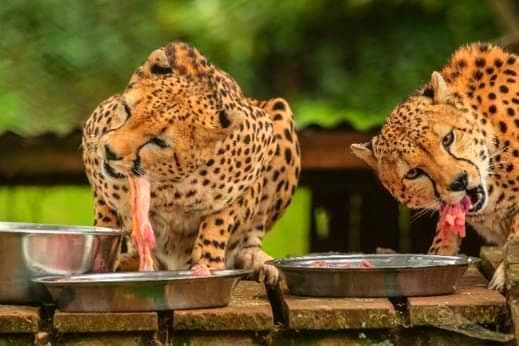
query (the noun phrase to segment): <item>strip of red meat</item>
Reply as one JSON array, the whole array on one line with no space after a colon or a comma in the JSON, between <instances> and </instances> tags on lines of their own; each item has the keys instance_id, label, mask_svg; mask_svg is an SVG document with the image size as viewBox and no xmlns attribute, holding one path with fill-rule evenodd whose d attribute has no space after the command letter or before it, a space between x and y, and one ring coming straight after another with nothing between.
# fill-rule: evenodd
<instances>
[{"instance_id":1,"label":"strip of red meat","mask_svg":"<svg viewBox=\"0 0 519 346\"><path fill-rule=\"evenodd\" d=\"M310 265L311 268L352 268L352 265L349 263L345 263L331 264L323 260L319 260L317 261L313 261ZM370 261L366 260L361 260L359 264L360 268L373 268L374 266Z\"/></svg>"},{"instance_id":2,"label":"strip of red meat","mask_svg":"<svg viewBox=\"0 0 519 346\"><path fill-rule=\"evenodd\" d=\"M329 266L327 262L323 261L312 261L310 265L311 268L328 268Z\"/></svg>"},{"instance_id":3,"label":"strip of red meat","mask_svg":"<svg viewBox=\"0 0 519 346\"><path fill-rule=\"evenodd\" d=\"M449 238L453 236L464 238L466 234L465 224L466 214L470 209L471 205L470 198L466 195L459 203L455 204L443 204L440 209L439 215L439 219L437 227L438 228L438 232L444 236L444 238Z\"/></svg>"},{"instance_id":4,"label":"strip of red meat","mask_svg":"<svg viewBox=\"0 0 519 346\"><path fill-rule=\"evenodd\" d=\"M369 261L367 260L362 260L360 263L360 267L363 268L372 268L376 267Z\"/></svg>"},{"instance_id":5,"label":"strip of red meat","mask_svg":"<svg viewBox=\"0 0 519 346\"><path fill-rule=\"evenodd\" d=\"M155 246L155 236L149 218L149 213L151 198L150 184L148 179L145 177L135 177L129 176L128 180L129 182L131 200L132 214L132 240L137 249L139 256L139 271L154 271L154 266L152 252Z\"/></svg>"}]
</instances>

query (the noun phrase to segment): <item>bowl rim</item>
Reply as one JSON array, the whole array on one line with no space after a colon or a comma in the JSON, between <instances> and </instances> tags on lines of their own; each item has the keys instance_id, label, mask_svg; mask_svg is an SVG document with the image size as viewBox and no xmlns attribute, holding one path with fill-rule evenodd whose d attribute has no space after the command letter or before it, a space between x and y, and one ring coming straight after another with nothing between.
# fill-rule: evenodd
<instances>
[{"instance_id":1,"label":"bowl rim","mask_svg":"<svg viewBox=\"0 0 519 346\"><path fill-rule=\"evenodd\" d=\"M395 272L404 271L431 270L458 267L466 267L471 264L476 264L481 261L479 258L465 255L458 255L450 256L413 253L381 254L344 253L338 252L329 252L327 253L312 253L301 256L291 256L270 260L264 263L275 266L282 271L305 272L348 272L352 271L357 272L371 272L380 271L384 272L397 271ZM357 267L346 267L342 268L332 267L311 267L303 263L311 261L320 261L344 259L357 260L368 259L380 259L390 257L422 257L439 260L450 260L456 263L409 266L380 266L367 268Z\"/></svg>"},{"instance_id":2,"label":"bowl rim","mask_svg":"<svg viewBox=\"0 0 519 346\"><path fill-rule=\"evenodd\" d=\"M54 224L33 223L21 222L0 222L0 234L4 233L13 234L21 233L26 234L48 234L71 235L92 235L115 236L121 236L124 232L121 230L104 227L92 226L76 225Z\"/></svg>"},{"instance_id":3,"label":"bowl rim","mask_svg":"<svg viewBox=\"0 0 519 346\"><path fill-rule=\"evenodd\" d=\"M244 269L224 269L222 270L211 270L212 275L208 276L193 276L191 271L187 270L154 271L148 272L125 272L103 273L94 273L63 276L53 275L34 278L31 281L51 287L76 286L93 286L147 284L158 283L165 283L182 281L203 280L214 280L234 278L242 278L252 273L252 271Z\"/></svg>"}]
</instances>

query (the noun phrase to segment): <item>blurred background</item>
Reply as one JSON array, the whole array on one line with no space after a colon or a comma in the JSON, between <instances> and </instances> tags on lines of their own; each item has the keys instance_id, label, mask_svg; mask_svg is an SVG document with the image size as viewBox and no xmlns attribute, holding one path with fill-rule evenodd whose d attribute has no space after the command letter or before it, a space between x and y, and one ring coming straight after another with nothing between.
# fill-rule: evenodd
<instances>
[{"instance_id":1,"label":"blurred background","mask_svg":"<svg viewBox=\"0 0 519 346\"><path fill-rule=\"evenodd\" d=\"M513 50L518 40L518 22L513 1L433 0L354 0L242 1L207 0L187 1L159 0L96 1L78 0L65 3L55 0L6 0L0 6L0 220L81 224L92 225L92 198L80 162L79 131L83 122L100 101L124 89L131 74L151 51L173 40L184 40L194 45L214 63L231 74L247 94L259 99L282 96L289 100L295 112L304 154L302 184L290 209L265 241L266 250L276 256L326 250L373 251L378 245L402 251L426 251L434 229L434 215L414 219L412 213L399 207L380 187L370 171L347 152L347 143L368 137L378 129L393 107L429 78L432 71L439 68L459 45L475 41L492 41ZM466 252L473 253L479 240L475 237L467 243Z\"/></svg>"}]
</instances>

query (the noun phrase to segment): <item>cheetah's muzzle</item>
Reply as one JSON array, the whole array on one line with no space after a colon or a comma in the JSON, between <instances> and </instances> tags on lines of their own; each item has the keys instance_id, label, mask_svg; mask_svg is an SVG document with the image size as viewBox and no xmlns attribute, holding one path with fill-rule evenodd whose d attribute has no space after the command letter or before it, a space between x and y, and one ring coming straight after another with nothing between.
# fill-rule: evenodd
<instances>
[{"instance_id":1,"label":"cheetah's muzzle","mask_svg":"<svg viewBox=\"0 0 519 346\"><path fill-rule=\"evenodd\" d=\"M476 213L482 209L485 204L487 197L486 193L482 185L480 185L472 189L467 190L466 193L467 195L470 199L472 206L470 210L469 209L469 214L473 214Z\"/></svg>"}]
</instances>

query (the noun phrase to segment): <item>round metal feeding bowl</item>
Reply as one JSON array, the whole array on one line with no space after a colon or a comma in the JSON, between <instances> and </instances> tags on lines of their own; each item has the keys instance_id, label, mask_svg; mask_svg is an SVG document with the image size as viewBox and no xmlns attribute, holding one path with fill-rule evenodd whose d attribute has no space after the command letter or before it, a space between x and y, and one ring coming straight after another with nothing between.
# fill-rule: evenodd
<instances>
[{"instance_id":1,"label":"round metal feeding bowl","mask_svg":"<svg viewBox=\"0 0 519 346\"><path fill-rule=\"evenodd\" d=\"M228 305L231 297L232 289L240 279L251 273L245 270L215 270L208 276L194 276L193 272L189 271L132 272L76 275L67 277L45 277L34 279L34 281L43 284L50 292L58 308L63 311L81 312L134 311L152 311L197 308L219 307Z\"/></svg>"},{"instance_id":2,"label":"round metal feeding bowl","mask_svg":"<svg viewBox=\"0 0 519 346\"><path fill-rule=\"evenodd\" d=\"M475 263L480 259L464 256L446 256L411 254L386 254L364 255L328 254L318 254L305 256L274 260L270 262L279 269L285 279L290 293L295 295L327 297L386 297L409 296L426 296L448 294L455 292L457 282L465 272L469 264ZM370 268L365 268L366 261L370 264Z\"/></svg>"},{"instance_id":3,"label":"round metal feeding bowl","mask_svg":"<svg viewBox=\"0 0 519 346\"><path fill-rule=\"evenodd\" d=\"M89 272L106 272L112 270L118 253L121 237L121 232L109 228L21 223L0 222L0 303L35 303L50 300L47 292L41 285L32 283L32 278L51 275L64 275L81 274Z\"/></svg>"}]
</instances>

